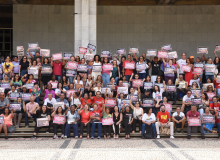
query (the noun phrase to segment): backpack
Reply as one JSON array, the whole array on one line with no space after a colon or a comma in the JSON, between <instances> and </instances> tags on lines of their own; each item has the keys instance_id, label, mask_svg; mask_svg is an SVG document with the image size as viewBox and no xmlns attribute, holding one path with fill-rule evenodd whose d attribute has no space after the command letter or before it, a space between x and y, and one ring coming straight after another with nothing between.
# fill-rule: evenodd
<instances>
[{"instance_id":1,"label":"backpack","mask_svg":"<svg viewBox=\"0 0 220 160\"><path fill-rule=\"evenodd\" d=\"M170 101L174 100L174 92L168 92L168 98L167 96L168 101Z\"/></svg>"},{"instance_id":2,"label":"backpack","mask_svg":"<svg viewBox=\"0 0 220 160\"><path fill-rule=\"evenodd\" d=\"M147 132L143 134L143 135L145 139L152 139L153 137L153 130L151 126L147 125L146 126L145 131Z\"/></svg>"}]
</instances>

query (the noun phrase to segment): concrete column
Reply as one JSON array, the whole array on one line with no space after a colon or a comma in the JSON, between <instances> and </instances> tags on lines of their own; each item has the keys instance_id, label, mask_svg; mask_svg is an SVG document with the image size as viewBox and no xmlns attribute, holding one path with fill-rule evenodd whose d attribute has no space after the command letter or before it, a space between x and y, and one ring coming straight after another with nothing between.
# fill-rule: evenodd
<instances>
[{"instance_id":1,"label":"concrete column","mask_svg":"<svg viewBox=\"0 0 220 160\"><path fill-rule=\"evenodd\" d=\"M96 45L97 29L97 0L75 0L75 13L77 13L75 16L75 41L74 45L75 51L75 55L79 55L78 52L79 47L87 47L88 43L90 43L94 45Z\"/></svg>"}]
</instances>

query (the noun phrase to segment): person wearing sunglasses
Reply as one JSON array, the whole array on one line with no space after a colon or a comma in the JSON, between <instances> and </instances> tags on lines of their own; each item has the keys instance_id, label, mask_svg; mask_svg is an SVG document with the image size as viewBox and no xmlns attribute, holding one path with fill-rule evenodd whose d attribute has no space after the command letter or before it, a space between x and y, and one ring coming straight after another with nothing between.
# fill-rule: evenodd
<instances>
[{"instance_id":1,"label":"person wearing sunglasses","mask_svg":"<svg viewBox=\"0 0 220 160\"><path fill-rule=\"evenodd\" d=\"M7 74L10 80L11 76L12 78L12 73L14 65L13 64L10 60L10 58L8 55L5 60L5 63L3 65L3 73L4 71L3 78L5 74Z\"/></svg>"}]
</instances>

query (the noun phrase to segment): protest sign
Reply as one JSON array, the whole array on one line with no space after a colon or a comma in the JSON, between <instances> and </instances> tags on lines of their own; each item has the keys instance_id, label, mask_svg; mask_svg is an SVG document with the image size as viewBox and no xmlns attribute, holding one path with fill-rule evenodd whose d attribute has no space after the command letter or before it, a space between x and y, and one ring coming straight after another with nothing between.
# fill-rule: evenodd
<instances>
[{"instance_id":1,"label":"protest sign","mask_svg":"<svg viewBox=\"0 0 220 160\"><path fill-rule=\"evenodd\" d=\"M123 55L126 54L126 50L124 49L117 49L116 53L119 55Z\"/></svg>"},{"instance_id":2,"label":"protest sign","mask_svg":"<svg viewBox=\"0 0 220 160\"><path fill-rule=\"evenodd\" d=\"M129 48L129 53L132 54L139 54L139 52L138 48Z\"/></svg>"},{"instance_id":3,"label":"protest sign","mask_svg":"<svg viewBox=\"0 0 220 160\"><path fill-rule=\"evenodd\" d=\"M95 72L101 72L102 70L102 65L93 65L92 67L92 71Z\"/></svg>"},{"instance_id":4,"label":"protest sign","mask_svg":"<svg viewBox=\"0 0 220 160\"><path fill-rule=\"evenodd\" d=\"M198 47L197 50L197 54L208 54L208 47Z\"/></svg>"},{"instance_id":5,"label":"protest sign","mask_svg":"<svg viewBox=\"0 0 220 160\"><path fill-rule=\"evenodd\" d=\"M143 80L141 79L133 79L132 82L132 87L137 88L139 87L137 86L142 87L143 85Z\"/></svg>"},{"instance_id":6,"label":"protest sign","mask_svg":"<svg viewBox=\"0 0 220 160\"><path fill-rule=\"evenodd\" d=\"M111 117L107 118L102 118L102 125L112 125L113 123L113 118Z\"/></svg>"},{"instance_id":7,"label":"protest sign","mask_svg":"<svg viewBox=\"0 0 220 160\"><path fill-rule=\"evenodd\" d=\"M65 116L61 115L62 116L56 115L55 114L53 121L53 123L58 124L64 124L65 122Z\"/></svg>"},{"instance_id":8,"label":"protest sign","mask_svg":"<svg viewBox=\"0 0 220 160\"><path fill-rule=\"evenodd\" d=\"M78 64L77 71L82 72L87 72L88 67L87 66L87 65L82 64Z\"/></svg>"},{"instance_id":9,"label":"protest sign","mask_svg":"<svg viewBox=\"0 0 220 160\"><path fill-rule=\"evenodd\" d=\"M62 53L56 53L52 55L53 61L57 60L61 60L62 58Z\"/></svg>"},{"instance_id":10,"label":"protest sign","mask_svg":"<svg viewBox=\"0 0 220 160\"><path fill-rule=\"evenodd\" d=\"M38 75L38 68L34 67L30 67L28 70L28 74Z\"/></svg>"},{"instance_id":11,"label":"protest sign","mask_svg":"<svg viewBox=\"0 0 220 160\"><path fill-rule=\"evenodd\" d=\"M125 69L135 69L135 63L133 62L125 62Z\"/></svg>"},{"instance_id":12,"label":"protest sign","mask_svg":"<svg viewBox=\"0 0 220 160\"><path fill-rule=\"evenodd\" d=\"M200 118L195 117L197 118L189 117L188 121L188 125L191 126L201 126L201 122Z\"/></svg>"},{"instance_id":13,"label":"protest sign","mask_svg":"<svg viewBox=\"0 0 220 160\"><path fill-rule=\"evenodd\" d=\"M144 82L144 89L147 89L145 90L149 89L153 89L153 82Z\"/></svg>"},{"instance_id":14,"label":"protest sign","mask_svg":"<svg viewBox=\"0 0 220 160\"><path fill-rule=\"evenodd\" d=\"M79 54L85 54L87 52L87 48L81 47L79 47Z\"/></svg>"},{"instance_id":15,"label":"protest sign","mask_svg":"<svg viewBox=\"0 0 220 160\"><path fill-rule=\"evenodd\" d=\"M50 49L40 49L40 56L49 57L50 57Z\"/></svg>"},{"instance_id":16,"label":"protest sign","mask_svg":"<svg viewBox=\"0 0 220 160\"><path fill-rule=\"evenodd\" d=\"M70 61L67 63L67 68L74 70L76 70L78 66L78 63Z\"/></svg>"},{"instance_id":17,"label":"protest sign","mask_svg":"<svg viewBox=\"0 0 220 160\"><path fill-rule=\"evenodd\" d=\"M76 90L67 90L66 93L66 97L69 98L71 93L74 94L72 93L76 92Z\"/></svg>"},{"instance_id":18,"label":"protest sign","mask_svg":"<svg viewBox=\"0 0 220 160\"><path fill-rule=\"evenodd\" d=\"M52 74L52 70L53 71L51 66L42 66L41 70L41 74L44 74L42 75L47 74Z\"/></svg>"},{"instance_id":19,"label":"protest sign","mask_svg":"<svg viewBox=\"0 0 220 160\"><path fill-rule=\"evenodd\" d=\"M147 56L156 56L157 52L157 49L148 49L146 55Z\"/></svg>"},{"instance_id":20,"label":"protest sign","mask_svg":"<svg viewBox=\"0 0 220 160\"><path fill-rule=\"evenodd\" d=\"M66 60L70 60L71 58L72 55L73 57L73 52L63 52L64 56L65 61Z\"/></svg>"},{"instance_id":21,"label":"protest sign","mask_svg":"<svg viewBox=\"0 0 220 160\"><path fill-rule=\"evenodd\" d=\"M49 126L49 123L48 118L37 118L37 127Z\"/></svg>"},{"instance_id":22,"label":"protest sign","mask_svg":"<svg viewBox=\"0 0 220 160\"><path fill-rule=\"evenodd\" d=\"M168 58L168 52L164 51L158 51L158 58Z\"/></svg>"},{"instance_id":23,"label":"protest sign","mask_svg":"<svg viewBox=\"0 0 220 160\"><path fill-rule=\"evenodd\" d=\"M143 107L153 107L154 106L154 102L153 98L144 98L143 101Z\"/></svg>"},{"instance_id":24,"label":"protest sign","mask_svg":"<svg viewBox=\"0 0 220 160\"><path fill-rule=\"evenodd\" d=\"M116 104L116 100L114 99L107 99L106 106L107 107L114 107Z\"/></svg>"},{"instance_id":25,"label":"protest sign","mask_svg":"<svg viewBox=\"0 0 220 160\"><path fill-rule=\"evenodd\" d=\"M65 109L64 104L64 102L57 102L53 104L53 110L57 110L56 109L61 106L64 110Z\"/></svg>"},{"instance_id":26,"label":"protest sign","mask_svg":"<svg viewBox=\"0 0 220 160\"><path fill-rule=\"evenodd\" d=\"M9 107L10 111L12 109L15 111L21 111L21 104L19 103L10 103Z\"/></svg>"}]
</instances>

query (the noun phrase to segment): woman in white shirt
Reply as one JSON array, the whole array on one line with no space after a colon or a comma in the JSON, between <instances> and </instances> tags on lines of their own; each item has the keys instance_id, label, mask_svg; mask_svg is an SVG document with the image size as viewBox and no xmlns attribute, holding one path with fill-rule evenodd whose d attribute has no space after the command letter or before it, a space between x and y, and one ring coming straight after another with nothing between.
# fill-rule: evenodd
<instances>
[{"instance_id":1,"label":"woman in white shirt","mask_svg":"<svg viewBox=\"0 0 220 160\"><path fill-rule=\"evenodd\" d=\"M152 108L146 108L146 114L145 112L142 118L142 139L143 137L144 132L145 134L146 126L151 126L153 131L154 139L156 138L156 128L155 126L156 118L154 113L152 113Z\"/></svg>"},{"instance_id":2,"label":"woman in white shirt","mask_svg":"<svg viewBox=\"0 0 220 160\"><path fill-rule=\"evenodd\" d=\"M94 57L94 61L93 65L102 65L100 61L100 56L99 55L95 55ZM99 72L93 72L92 70L92 78L93 76L96 81L98 75L101 75L101 71Z\"/></svg>"},{"instance_id":3,"label":"woman in white shirt","mask_svg":"<svg viewBox=\"0 0 220 160\"><path fill-rule=\"evenodd\" d=\"M61 93L62 93L66 94L66 90L67 89L63 88L63 86L61 82L59 82L57 88L56 87L55 92L56 98L60 97Z\"/></svg>"},{"instance_id":4,"label":"woman in white shirt","mask_svg":"<svg viewBox=\"0 0 220 160\"><path fill-rule=\"evenodd\" d=\"M138 72L140 80L141 79L145 79L146 77L146 70L149 66L143 61L143 56L140 56L139 58L139 62L136 63L137 72ZM137 69L140 68L140 70Z\"/></svg>"}]
</instances>

